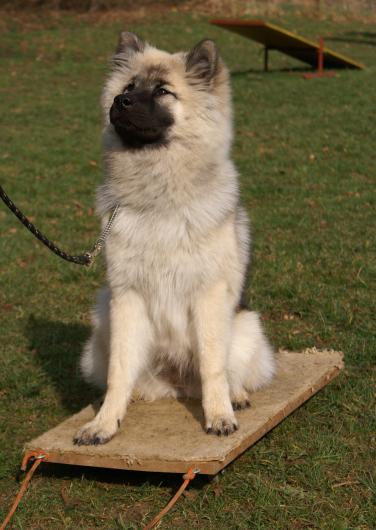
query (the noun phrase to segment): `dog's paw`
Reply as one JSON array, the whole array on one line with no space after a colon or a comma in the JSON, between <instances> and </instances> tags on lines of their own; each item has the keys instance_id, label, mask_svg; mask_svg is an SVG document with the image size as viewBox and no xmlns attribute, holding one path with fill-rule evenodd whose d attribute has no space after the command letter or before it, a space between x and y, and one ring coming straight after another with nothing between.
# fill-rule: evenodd
<instances>
[{"instance_id":1,"label":"dog's paw","mask_svg":"<svg viewBox=\"0 0 376 530\"><path fill-rule=\"evenodd\" d=\"M251 402L249 394L247 391L244 390L234 395L231 396L231 401L233 410L239 410L243 409L248 408L251 406Z\"/></svg>"},{"instance_id":2,"label":"dog's paw","mask_svg":"<svg viewBox=\"0 0 376 530\"><path fill-rule=\"evenodd\" d=\"M206 422L206 433L211 434L215 434L219 436L223 435L227 436L234 432L238 429L238 425L237 421L234 416L227 417L223 416L218 416L209 421Z\"/></svg>"},{"instance_id":3,"label":"dog's paw","mask_svg":"<svg viewBox=\"0 0 376 530\"><path fill-rule=\"evenodd\" d=\"M82 427L76 434L73 439L73 443L76 445L93 445L104 444L108 442L115 434L117 430L117 426L112 427L103 425L99 422L94 419L93 421L89 422Z\"/></svg>"},{"instance_id":4,"label":"dog's paw","mask_svg":"<svg viewBox=\"0 0 376 530\"><path fill-rule=\"evenodd\" d=\"M251 407L251 403L249 399L242 399L238 400L233 400L232 403L233 410L239 410Z\"/></svg>"}]
</instances>

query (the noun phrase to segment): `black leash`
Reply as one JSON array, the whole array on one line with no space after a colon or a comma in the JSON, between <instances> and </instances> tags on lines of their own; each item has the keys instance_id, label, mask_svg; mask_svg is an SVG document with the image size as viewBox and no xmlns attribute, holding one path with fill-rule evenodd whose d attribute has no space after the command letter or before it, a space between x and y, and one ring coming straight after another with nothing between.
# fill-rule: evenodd
<instances>
[{"instance_id":1,"label":"black leash","mask_svg":"<svg viewBox=\"0 0 376 530\"><path fill-rule=\"evenodd\" d=\"M116 205L112 212L109 220L105 228L90 252L86 252L80 255L72 255L63 251L58 247L36 228L32 222L20 211L5 192L0 184L0 197L7 206L16 216L27 229L40 241L59 257L67 261L80 265L91 265L95 257L99 254L110 231L115 218L118 212L119 205Z\"/></svg>"}]
</instances>

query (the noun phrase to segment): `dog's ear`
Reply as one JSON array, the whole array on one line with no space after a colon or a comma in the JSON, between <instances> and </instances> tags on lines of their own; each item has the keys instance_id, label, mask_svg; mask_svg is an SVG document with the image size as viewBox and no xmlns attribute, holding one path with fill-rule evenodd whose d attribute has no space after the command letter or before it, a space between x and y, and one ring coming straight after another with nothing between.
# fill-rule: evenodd
<instances>
[{"instance_id":1,"label":"dog's ear","mask_svg":"<svg viewBox=\"0 0 376 530\"><path fill-rule=\"evenodd\" d=\"M120 33L118 43L116 50L116 54L123 53L121 54L126 54L129 52L138 52L142 53L145 47L145 43L136 35L130 32L124 31Z\"/></svg>"},{"instance_id":2,"label":"dog's ear","mask_svg":"<svg viewBox=\"0 0 376 530\"><path fill-rule=\"evenodd\" d=\"M219 54L215 43L209 39L205 39L198 43L186 56L185 68L187 73L188 78L194 85L201 84L208 86L218 70L219 64Z\"/></svg>"}]
</instances>

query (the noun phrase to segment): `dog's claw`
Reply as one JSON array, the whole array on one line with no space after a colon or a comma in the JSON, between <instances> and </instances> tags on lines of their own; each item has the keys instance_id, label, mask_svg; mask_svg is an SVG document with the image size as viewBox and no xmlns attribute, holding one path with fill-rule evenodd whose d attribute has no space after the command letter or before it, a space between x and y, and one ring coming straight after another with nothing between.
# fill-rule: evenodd
<instances>
[{"instance_id":1,"label":"dog's claw","mask_svg":"<svg viewBox=\"0 0 376 530\"><path fill-rule=\"evenodd\" d=\"M222 418L212 423L212 425L206 428L206 434L214 434L218 436L224 435L227 436L238 430L238 426L236 422Z\"/></svg>"},{"instance_id":2,"label":"dog's claw","mask_svg":"<svg viewBox=\"0 0 376 530\"><path fill-rule=\"evenodd\" d=\"M80 429L76 434L73 439L73 443L78 446L87 445L98 445L107 443L113 437L117 430L110 430L106 429L102 426L88 423L88 424Z\"/></svg>"},{"instance_id":3,"label":"dog's claw","mask_svg":"<svg viewBox=\"0 0 376 530\"><path fill-rule=\"evenodd\" d=\"M81 437L77 437L73 439L74 446L75 445L80 446L87 445L85 446L92 445L99 445L107 443L111 438L112 437L104 437L96 435L92 436L85 436L85 432Z\"/></svg>"}]
</instances>

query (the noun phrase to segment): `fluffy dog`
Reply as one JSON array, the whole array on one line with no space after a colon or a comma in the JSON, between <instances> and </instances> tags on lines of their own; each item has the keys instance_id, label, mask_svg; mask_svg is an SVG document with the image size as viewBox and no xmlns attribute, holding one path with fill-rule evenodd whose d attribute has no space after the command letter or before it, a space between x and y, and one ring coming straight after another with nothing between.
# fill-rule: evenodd
<instances>
[{"instance_id":1,"label":"fluffy dog","mask_svg":"<svg viewBox=\"0 0 376 530\"><path fill-rule=\"evenodd\" d=\"M102 101L105 125L103 134L105 178L98 191L98 210L105 225L112 208L118 203L121 207L105 246L108 286L100 292L93 316L93 332L82 353L81 368L85 379L105 389L105 399L95 418L80 429L73 440L78 444L103 444L115 435L131 398L151 400L163 397L198 397L202 400L206 432L228 435L239 427L233 410L249 406L249 393L270 381L274 371L273 354L256 313L246 310L240 305L249 256L250 237L247 215L239 204L237 174L229 155L232 138L232 113L228 72L213 42L205 39L188 52L170 54L145 43L132 33L124 32L120 37L111 74L105 86Z\"/></svg>"}]
</instances>

